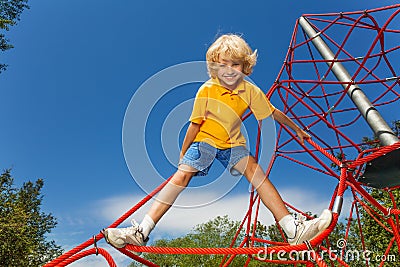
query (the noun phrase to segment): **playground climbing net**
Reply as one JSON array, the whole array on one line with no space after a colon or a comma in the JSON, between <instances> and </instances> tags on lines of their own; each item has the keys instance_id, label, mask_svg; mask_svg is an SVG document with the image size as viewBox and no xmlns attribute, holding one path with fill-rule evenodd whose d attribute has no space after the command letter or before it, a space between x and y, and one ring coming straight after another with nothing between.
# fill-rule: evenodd
<instances>
[{"instance_id":1,"label":"playground climbing net","mask_svg":"<svg viewBox=\"0 0 400 267\"><path fill-rule=\"evenodd\" d=\"M358 265L365 265L384 266L392 254L400 257L400 225L398 208L400 181L400 143L397 135L383 117L400 111L400 44L400 4L371 10L324 14L305 14L297 20L285 59L277 77L266 96L276 103L284 103L283 111L311 135L312 139L303 144L299 143L291 131L283 125L278 126L275 152L267 168L267 176L273 179L277 164L304 168L318 179L329 179L332 186L332 194L326 201L333 212L333 223L317 237L302 244L291 246L285 242L285 237L280 230L282 242L258 238L255 232L259 214L260 199L255 192L249 194L249 208L232 242L236 244L241 230L246 232L239 246L222 248L183 248L143 246L137 247L130 245L117 250L145 266L158 266L139 256L135 252L166 254L224 254L220 266L228 266L238 254L248 255L246 266L252 261L257 261L298 266L353 266L355 259ZM98 247L98 242L104 236L100 233L45 265L46 267L67 265L89 255L102 255L111 267L116 265L110 254L103 248ZM367 232L364 223L368 218L388 239L379 241L386 246L379 258L370 258ZM160 191L168 179L113 223L108 227L117 227ZM331 238L340 223L345 236L338 241ZM307 213L286 202L291 211L310 217ZM359 237L359 248L348 244L352 236ZM377 136L376 141L363 141L363 136ZM388 201L382 201L376 195L384 195ZM349 205L342 205L345 194ZM294 257L306 253L307 257ZM332 249L334 243L339 249ZM280 258L285 253L288 257Z\"/></svg>"}]
</instances>

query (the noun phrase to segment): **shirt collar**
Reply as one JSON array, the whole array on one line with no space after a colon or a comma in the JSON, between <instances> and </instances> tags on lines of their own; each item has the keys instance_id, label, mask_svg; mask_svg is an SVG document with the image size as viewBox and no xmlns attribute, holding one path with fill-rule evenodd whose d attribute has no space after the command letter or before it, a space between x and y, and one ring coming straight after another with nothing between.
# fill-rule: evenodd
<instances>
[{"instance_id":1,"label":"shirt collar","mask_svg":"<svg viewBox=\"0 0 400 267\"><path fill-rule=\"evenodd\" d=\"M218 85L218 86L220 90L219 90L221 94L222 95L226 94L237 95L241 92L245 91L245 82L243 79L242 81L234 90L230 90L221 85L219 80L217 77L212 79L212 83Z\"/></svg>"}]
</instances>

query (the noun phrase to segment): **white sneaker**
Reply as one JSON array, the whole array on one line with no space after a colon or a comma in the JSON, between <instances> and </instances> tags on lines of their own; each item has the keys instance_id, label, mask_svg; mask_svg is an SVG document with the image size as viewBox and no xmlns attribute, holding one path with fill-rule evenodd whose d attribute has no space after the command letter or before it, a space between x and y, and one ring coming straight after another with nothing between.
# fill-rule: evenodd
<instances>
[{"instance_id":1,"label":"white sneaker","mask_svg":"<svg viewBox=\"0 0 400 267\"><path fill-rule=\"evenodd\" d=\"M296 227L295 236L292 238L288 238L289 245L295 245L300 244L307 240L311 240L317 236L325 230L330 224L332 220L332 211L325 209L321 214L319 218L316 218L312 220L306 221L301 220L295 221Z\"/></svg>"},{"instance_id":2,"label":"white sneaker","mask_svg":"<svg viewBox=\"0 0 400 267\"><path fill-rule=\"evenodd\" d=\"M129 244L139 246L143 246L147 244L148 238L145 239L140 226L135 220L131 220L132 226L124 228L108 228L103 231L104 236L107 242L114 246L114 247L121 248Z\"/></svg>"}]
</instances>

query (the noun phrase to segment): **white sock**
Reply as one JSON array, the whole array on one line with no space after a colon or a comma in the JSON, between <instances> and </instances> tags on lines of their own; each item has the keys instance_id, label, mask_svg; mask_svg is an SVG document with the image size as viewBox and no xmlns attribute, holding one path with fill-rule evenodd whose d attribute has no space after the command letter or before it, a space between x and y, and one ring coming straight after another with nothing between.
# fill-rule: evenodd
<instances>
[{"instance_id":1,"label":"white sock","mask_svg":"<svg viewBox=\"0 0 400 267\"><path fill-rule=\"evenodd\" d=\"M140 225L141 229L142 227L142 231L144 238L145 239L146 239L150 233L154 228L155 227L155 223L154 222L150 216L146 214L143 220Z\"/></svg>"},{"instance_id":2,"label":"white sock","mask_svg":"<svg viewBox=\"0 0 400 267\"><path fill-rule=\"evenodd\" d=\"M279 222L279 225L282 227L288 238L294 238L296 231L296 227L295 220L293 216L289 214L289 215L284 216Z\"/></svg>"}]
</instances>

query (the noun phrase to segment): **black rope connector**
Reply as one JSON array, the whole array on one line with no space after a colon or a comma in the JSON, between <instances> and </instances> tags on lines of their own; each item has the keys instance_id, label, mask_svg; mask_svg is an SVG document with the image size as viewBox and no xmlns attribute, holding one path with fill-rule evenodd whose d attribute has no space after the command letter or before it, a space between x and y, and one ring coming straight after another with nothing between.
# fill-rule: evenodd
<instances>
[{"instance_id":1,"label":"black rope connector","mask_svg":"<svg viewBox=\"0 0 400 267\"><path fill-rule=\"evenodd\" d=\"M96 252L96 256L98 256L99 252L98 253L97 239L95 235L93 235L94 245Z\"/></svg>"},{"instance_id":2,"label":"black rope connector","mask_svg":"<svg viewBox=\"0 0 400 267\"><path fill-rule=\"evenodd\" d=\"M384 215L384 217L386 220L390 218L391 216L391 212L392 208L388 207L387 209L387 213L388 214Z\"/></svg>"},{"instance_id":3,"label":"black rope connector","mask_svg":"<svg viewBox=\"0 0 400 267\"><path fill-rule=\"evenodd\" d=\"M307 247L307 248L310 253L316 253L314 249L309 241L310 240L306 240L303 242ZM316 261L312 256L311 258L311 254L308 254L309 257L308 260L314 263L316 263Z\"/></svg>"}]
</instances>

